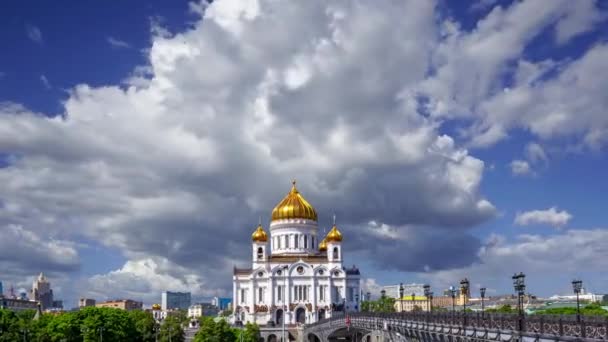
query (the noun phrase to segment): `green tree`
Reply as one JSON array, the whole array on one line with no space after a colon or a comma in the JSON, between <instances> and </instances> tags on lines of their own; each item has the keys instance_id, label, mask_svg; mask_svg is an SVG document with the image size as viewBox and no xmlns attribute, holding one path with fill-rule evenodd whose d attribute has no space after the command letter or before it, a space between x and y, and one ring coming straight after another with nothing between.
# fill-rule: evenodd
<instances>
[{"instance_id":1,"label":"green tree","mask_svg":"<svg viewBox=\"0 0 608 342\"><path fill-rule=\"evenodd\" d=\"M169 315L163 322L160 327L159 336L159 341L164 342L183 342L185 338L184 331L179 317Z\"/></svg>"},{"instance_id":2,"label":"green tree","mask_svg":"<svg viewBox=\"0 0 608 342\"><path fill-rule=\"evenodd\" d=\"M485 310L485 312L486 312L493 313L491 312L500 313L514 313L517 311L513 309L512 309L510 305L503 305L498 308L490 308Z\"/></svg>"},{"instance_id":3,"label":"green tree","mask_svg":"<svg viewBox=\"0 0 608 342\"><path fill-rule=\"evenodd\" d=\"M140 310L135 310L128 312L128 314L132 321L133 321L137 337L137 341L146 342L150 342L155 341L155 333L154 328L156 323L151 313Z\"/></svg>"},{"instance_id":4,"label":"green tree","mask_svg":"<svg viewBox=\"0 0 608 342\"><path fill-rule=\"evenodd\" d=\"M215 322L213 318L209 317L201 317L200 322L200 328L196 335L194 341L197 342L233 342L237 341L237 337L240 337L240 333L235 331L241 329L231 329L227 322L223 319ZM259 328L256 326L258 333L259 335Z\"/></svg>"}]
</instances>

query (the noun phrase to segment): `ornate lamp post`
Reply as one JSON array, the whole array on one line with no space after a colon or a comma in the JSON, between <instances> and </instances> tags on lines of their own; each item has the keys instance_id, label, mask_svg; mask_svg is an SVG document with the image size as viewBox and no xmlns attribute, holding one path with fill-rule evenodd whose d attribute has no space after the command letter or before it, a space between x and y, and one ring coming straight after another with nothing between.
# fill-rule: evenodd
<instances>
[{"instance_id":1,"label":"ornate lamp post","mask_svg":"<svg viewBox=\"0 0 608 342\"><path fill-rule=\"evenodd\" d=\"M403 312L403 302L404 290L403 283L400 283L399 290L399 294L400 308L400 312Z\"/></svg>"},{"instance_id":2,"label":"ornate lamp post","mask_svg":"<svg viewBox=\"0 0 608 342\"><path fill-rule=\"evenodd\" d=\"M448 291L452 299L452 312L456 311L455 310L455 298L457 290L456 289L454 286L450 286Z\"/></svg>"},{"instance_id":3,"label":"ornate lamp post","mask_svg":"<svg viewBox=\"0 0 608 342\"><path fill-rule=\"evenodd\" d=\"M519 329L523 331L523 297L525 293L525 276L521 271L519 274L515 274L512 278L515 292L516 292L518 296L518 300L519 322Z\"/></svg>"},{"instance_id":4,"label":"ornate lamp post","mask_svg":"<svg viewBox=\"0 0 608 342\"><path fill-rule=\"evenodd\" d=\"M430 290L430 286L429 284L425 284L423 287L424 291L424 295L426 299L427 303L427 310L430 311L429 298Z\"/></svg>"},{"instance_id":5,"label":"ornate lamp post","mask_svg":"<svg viewBox=\"0 0 608 342\"><path fill-rule=\"evenodd\" d=\"M480 290L481 299L482 309L482 319L484 316L484 302L486 289L485 287L481 287Z\"/></svg>"},{"instance_id":6,"label":"ornate lamp post","mask_svg":"<svg viewBox=\"0 0 608 342\"><path fill-rule=\"evenodd\" d=\"M466 312L466 302L469 291L469 288L470 284L467 278L465 278L460 282L461 288L460 286L461 296L463 301L462 306L463 304L463 313Z\"/></svg>"},{"instance_id":7,"label":"ornate lamp post","mask_svg":"<svg viewBox=\"0 0 608 342\"><path fill-rule=\"evenodd\" d=\"M572 281L573 290L576 295L577 307L577 322L580 322L580 308L579 295L582 289L582 280L578 279L577 281L576 279Z\"/></svg>"}]
</instances>

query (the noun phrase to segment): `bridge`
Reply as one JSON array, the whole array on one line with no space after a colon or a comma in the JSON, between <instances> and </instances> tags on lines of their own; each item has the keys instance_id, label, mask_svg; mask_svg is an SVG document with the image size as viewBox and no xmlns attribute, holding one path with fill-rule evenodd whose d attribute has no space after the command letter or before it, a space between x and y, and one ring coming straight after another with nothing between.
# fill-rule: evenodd
<instances>
[{"instance_id":1,"label":"bridge","mask_svg":"<svg viewBox=\"0 0 608 342\"><path fill-rule=\"evenodd\" d=\"M518 342L572 341L591 342L608 341L608 317L594 316L581 316L579 320L575 315L562 316L532 315L464 312L414 312L392 313L370 313L363 312L344 315L335 315L331 318L321 320L313 324L307 325L303 328L301 341L316 342L341 340L367 342L392 341L441 342L463 342L468 341L483 342L487 341Z\"/></svg>"}]
</instances>

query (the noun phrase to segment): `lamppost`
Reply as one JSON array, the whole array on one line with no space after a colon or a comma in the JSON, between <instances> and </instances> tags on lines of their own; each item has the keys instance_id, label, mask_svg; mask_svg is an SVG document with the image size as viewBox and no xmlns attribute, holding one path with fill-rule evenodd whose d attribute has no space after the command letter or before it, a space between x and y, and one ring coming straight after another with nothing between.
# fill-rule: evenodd
<instances>
[{"instance_id":1,"label":"lamppost","mask_svg":"<svg viewBox=\"0 0 608 342\"><path fill-rule=\"evenodd\" d=\"M486 289L485 287L481 287L480 290L481 299L482 309L482 319L484 316L484 301Z\"/></svg>"},{"instance_id":2,"label":"lamppost","mask_svg":"<svg viewBox=\"0 0 608 342\"><path fill-rule=\"evenodd\" d=\"M103 332L104 328L102 327L100 327L99 330L100 338L100 342L103 342Z\"/></svg>"},{"instance_id":3,"label":"lamppost","mask_svg":"<svg viewBox=\"0 0 608 342\"><path fill-rule=\"evenodd\" d=\"M573 290L576 295L577 307L577 322L580 322L580 308L579 295L582 289L582 280L578 279L579 280L576 279L572 281Z\"/></svg>"},{"instance_id":4,"label":"lamppost","mask_svg":"<svg viewBox=\"0 0 608 342\"><path fill-rule=\"evenodd\" d=\"M155 342L158 342L158 335L160 328L160 324L159 322L155 322L153 329L155 333Z\"/></svg>"},{"instance_id":5,"label":"lamppost","mask_svg":"<svg viewBox=\"0 0 608 342\"><path fill-rule=\"evenodd\" d=\"M450 286L448 292L449 290L450 295L452 299L452 311L454 314L455 308L455 298L457 290L456 289L454 286Z\"/></svg>"},{"instance_id":6,"label":"lamppost","mask_svg":"<svg viewBox=\"0 0 608 342\"><path fill-rule=\"evenodd\" d=\"M462 306L463 304L463 313L466 312L466 305L467 297L469 292L469 288L470 284L467 278L463 278L465 279L461 280L460 285L461 296L463 301Z\"/></svg>"},{"instance_id":7,"label":"lamppost","mask_svg":"<svg viewBox=\"0 0 608 342\"><path fill-rule=\"evenodd\" d=\"M430 289L430 285L429 284L425 284L424 286L423 284L424 294L425 298L427 302L427 310L430 311L429 300Z\"/></svg>"},{"instance_id":8,"label":"lamppost","mask_svg":"<svg viewBox=\"0 0 608 342\"><path fill-rule=\"evenodd\" d=\"M399 290L400 309L400 312L403 313L403 302L404 290L403 283L400 283Z\"/></svg>"},{"instance_id":9,"label":"lamppost","mask_svg":"<svg viewBox=\"0 0 608 342\"><path fill-rule=\"evenodd\" d=\"M384 290L381 290L381 299L379 305L380 312L383 312L385 308L384 308L385 306L386 290L382 289Z\"/></svg>"},{"instance_id":10,"label":"lamppost","mask_svg":"<svg viewBox=\"0 0 608 342\"><path fill-rule=\"evenodd\" d=\"M26 342L27 342L27 341L26 337L28 332L30 332L26 329L22 329L21 331L23 334L23 341Z\"/></svg>"},{"instance_id":11,"label":"lamppost","mask_svg":"<svg viewBox=\"0 0 608 342\"><path fill-rule=\"evenodd\" d=\"M515 292L517 293L518 297L519 325L519 329L523 331L523 297L525 293L525 276L521 271L519 274L515 274L512 278Z\"/></svg>"}]
</instances>

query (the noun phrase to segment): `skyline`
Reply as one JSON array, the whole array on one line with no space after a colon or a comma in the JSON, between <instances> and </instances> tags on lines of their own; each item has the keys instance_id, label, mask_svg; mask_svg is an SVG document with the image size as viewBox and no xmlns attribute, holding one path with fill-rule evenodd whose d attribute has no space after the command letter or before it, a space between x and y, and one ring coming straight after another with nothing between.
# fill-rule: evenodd
<instances>
[{"instance_id":1,"label":"skyline","mask_svg":"<svg viewBox=\"0 0 608 342\"><path fill-rule=\"evenodd\" d=\"M267 230L272 209L289 190L292 178L318 213L320 233L331 228L333 214L344 236L344 264L361 269L364 290L401 282L432 284L435 289L445 288L469 277L472 293L485 286L489 295L511 293L511 275L522 270L531 293L544 296L571 292L571 279L581 278L590 292L608 293L604 261L608 256L608 231L605 218L608 183L603 181L608 140L608 74L608 5L599 1L475 1L468 6L445 1L318 1L222 0L211 3L194 2L107 4L75 3L68 8L30 2L8 1L1 12L0 36L8 52L0 56L0 183L0 282L27 290L38 273L48 274L56 294L68 307L80 297L137 299L151 305L163 290L192 292L193 298L230 297L232 267L249 263L251 235L260 220Z\"/></svg>"}]
</instances>

